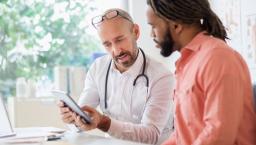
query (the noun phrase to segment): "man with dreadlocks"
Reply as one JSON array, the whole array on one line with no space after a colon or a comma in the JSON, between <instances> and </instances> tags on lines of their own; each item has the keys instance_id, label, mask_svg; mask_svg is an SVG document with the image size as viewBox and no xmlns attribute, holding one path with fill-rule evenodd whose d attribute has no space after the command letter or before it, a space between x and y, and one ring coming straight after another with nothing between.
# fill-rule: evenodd
<instances>
[{"instance_id":1,"label":"man with dreadlocks","mask_svg":"<svg viewBox=\"0 0 256 145\"><path fill-rule=\"evenodd\" d=\"M180 52L181 56L176 63L176 83L173 95L175 106L174 118L175 130L170 137L163 145L256 145L256 116L253 109L252 96L252 86L248 68L241 55L227 45L225 41L227 34L222 23L215 13L211 9L208 0L147 0L148 7L147 12L147 19L152 28L151 35L156 43L157 47L161 49L161 54L166 57L176 50Z\"/></svg>"}]
</instances>

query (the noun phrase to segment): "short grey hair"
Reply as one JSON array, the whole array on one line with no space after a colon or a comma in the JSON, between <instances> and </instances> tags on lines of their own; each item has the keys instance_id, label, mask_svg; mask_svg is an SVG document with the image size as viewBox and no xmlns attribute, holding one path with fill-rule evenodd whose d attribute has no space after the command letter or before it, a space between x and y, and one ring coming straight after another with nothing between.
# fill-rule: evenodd
<instances>
[{"instance_id":1,"label":"short grey hair","mask_svg":"<svg viewBox=\"0 0 256 145\"><path fill-rule=\"evenodd\" d=\"M130 14L124 10L119 8L112 8L107 10L102 14L104 15L109 12L112 11L118 11L122 16L127 18L128 19L133 23L134 23L134 22Z\"/></svg>"}]
</instances>

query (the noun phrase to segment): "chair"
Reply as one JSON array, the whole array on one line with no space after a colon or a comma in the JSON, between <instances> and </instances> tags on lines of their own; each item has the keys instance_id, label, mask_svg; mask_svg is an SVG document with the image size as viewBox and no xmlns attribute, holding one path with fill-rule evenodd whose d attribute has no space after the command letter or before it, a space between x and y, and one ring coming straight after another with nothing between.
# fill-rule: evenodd
<instances>
[{"instance_id":1,"label":"chair","mask_svg":"<svg viewBox=\"0 0 256 145\"><path fill-rule=\"evenodd\" d=\"M253 95L254 107L255 113L256 111L256 84L253 84Z\"/></svg>"}]
</instances>

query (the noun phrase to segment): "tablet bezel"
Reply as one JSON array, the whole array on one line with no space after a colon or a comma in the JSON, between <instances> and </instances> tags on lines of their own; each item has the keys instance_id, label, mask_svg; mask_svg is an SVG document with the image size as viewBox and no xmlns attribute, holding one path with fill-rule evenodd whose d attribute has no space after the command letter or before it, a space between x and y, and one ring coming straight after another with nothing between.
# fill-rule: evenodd
<instances>
[{"instance_id":1,"label":"tablet bezel","mask_svg":"<svg viewBox=\"0 0 256 145\"><path fill-rule=\"evenodd\" d=\"M66 92L57 90L53 90L52 93L53 95L57 97L66 104L68 108L69 106L69 108L80 116L81 116L82 119L88 124L90 124L92 121L90 117L83 111L81 109L77 104Z\"/></svg>"}]
</instances>

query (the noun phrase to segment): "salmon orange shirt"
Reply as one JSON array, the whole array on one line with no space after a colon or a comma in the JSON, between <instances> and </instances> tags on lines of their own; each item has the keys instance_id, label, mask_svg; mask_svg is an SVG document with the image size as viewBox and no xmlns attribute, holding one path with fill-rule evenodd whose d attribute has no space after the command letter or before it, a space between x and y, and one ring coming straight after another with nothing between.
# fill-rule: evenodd
<instances>
[{"instance_id":1,"label":"salmon orange shirt","mask_svg":"<svg viewBox=\"0 0 256 145\"><path fill-rule=\"evenodd\" d=\"M247 65L239 54L231 48L223 41L214 37L205 34L205 32L201 32L185 47L181 49L181 57L176 63L176 86L173 94L175 106L175 117L174 121L175 125L175 130L169 139L163 145L256 145L256 116L253 109L252 92L252 85Z\"/></svg>"}]
</instances>

